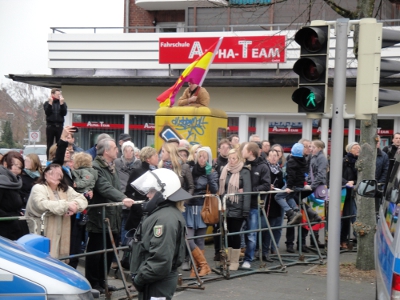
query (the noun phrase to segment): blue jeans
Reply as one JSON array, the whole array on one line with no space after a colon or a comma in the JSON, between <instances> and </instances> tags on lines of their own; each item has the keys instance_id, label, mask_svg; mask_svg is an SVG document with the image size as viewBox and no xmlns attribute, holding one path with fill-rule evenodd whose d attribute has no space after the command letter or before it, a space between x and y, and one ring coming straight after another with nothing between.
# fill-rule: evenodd
<instances>
[{"instance_id":1,"label":"blue jeans","mask_svg":"<svg viewBox=\"0 0 400 300\"><path fill-rule=\"evenodd\" d=\"M281 207L285 212L289 211L289 210L298 208L298 207L295 200L293 198L293 194L295 193L287 193L283 192L285 193L277 193L275 196L275 200ZM282 190L286 189L286 184L282 189Z\"/></svg>"},{"instance_id":2,"label":"blue jeans","mask_svg":"<svg viewBox=\"0 0 400 300\"><path fill-rule=\"evenodd\" d=\"M269 231L263 231L262 234L262 251L263 255L267 256L269 253L270 248L275 251L277 251L276 250L272 242L271 236ZM283 212L282 215L278 217L272 217L268 218L271 227L277 227L282 226L283 222ZM274 237L276 243L279 248L279 243L282 233L282 228L278 229L271 230ZM262 228L267 228L267 225L263 216L262 219Z\"/></svg>"},{"instance_id":3,"label":"blue jeans","mask_svg":"<svg viewBox=\"0 0 400 300\"><path fill-rule=\"evenodd\" d=\"M124 247L126 245L126 241L127 241L126 235L128 231L125 228L126 222L128 219L129 214L129 210L125 210L122 212L121 229L121 243Z\"/></svg>"},{"instance_id":4,"label":"blue jeans","mask_svg":"<svg viewBox=\"0 0 400 300\"><path fill-rule=\"evenodd\" d=\"M257 232L250 232L252 233L247 233L247 242L245 256L244 261L250 262L253 260L254 254L256 248L257 240ZM249 215L247 221L247 230L251 230L258 229L259 225L258 223L259 213L258 209L252 209L254 208L250 209Z\"/></svg>"}]
</instances>

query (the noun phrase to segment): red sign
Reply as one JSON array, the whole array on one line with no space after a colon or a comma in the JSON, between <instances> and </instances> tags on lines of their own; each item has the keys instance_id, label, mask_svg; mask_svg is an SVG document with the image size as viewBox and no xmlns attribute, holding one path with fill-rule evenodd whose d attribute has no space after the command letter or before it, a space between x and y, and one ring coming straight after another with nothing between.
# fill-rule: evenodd
<instances>
[{"instance_id":1,"label":"red sign","mask_svg":"<svg viewBox=\"0 0 400 300\"><path fill-rule=\"evenodd\" d=\"M238 37L224 37L219 50L212 63L228 64L226 63L282 63L286 62L286 35L278 36L260 36ZM186 63L190 64L200 56L219 39L219 37L201 38L179 37L181 38L159 38L159 64Z\"/></svg>"}]
</instances>

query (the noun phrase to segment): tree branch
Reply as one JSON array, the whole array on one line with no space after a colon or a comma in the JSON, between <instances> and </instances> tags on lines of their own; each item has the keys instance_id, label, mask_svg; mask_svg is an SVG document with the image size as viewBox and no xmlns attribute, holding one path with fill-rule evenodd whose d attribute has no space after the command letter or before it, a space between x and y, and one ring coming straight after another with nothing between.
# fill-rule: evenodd
<instances>
[{"instance_id":1,"label":"tree branch","mask_svg":"<svg viewBox=\"0 0 400 300\"><path fill-rule=\"evenodd\" d=\"M348 18L352 20L357 19L357 14L356 12L352 12L338 5L333 1L329 0L323 0L326 4L330 6L335 12L345 18Z\"/></svg>"}]
</instances>

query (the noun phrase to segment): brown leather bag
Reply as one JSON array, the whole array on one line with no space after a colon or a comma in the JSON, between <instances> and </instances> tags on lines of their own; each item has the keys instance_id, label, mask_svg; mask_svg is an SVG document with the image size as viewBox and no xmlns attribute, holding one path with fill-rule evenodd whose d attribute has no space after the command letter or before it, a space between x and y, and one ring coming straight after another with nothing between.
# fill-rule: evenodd
<instances>
[{"instance_id":1,"label":"brown leather bag","mask_svg":"<svg viewBox=\"0 0 400 300\"><path fill-rule=\"evenodd\" d=\"M206 196L204 202L203 207L201 213L202 218L205 224L209 225L213 225L218 223L219 221L219 214L218 203L219 199L216 197L210 196ZM207 184L207 187L206 194L210 194L209 188Z\"/></svg>"}]
</instances>

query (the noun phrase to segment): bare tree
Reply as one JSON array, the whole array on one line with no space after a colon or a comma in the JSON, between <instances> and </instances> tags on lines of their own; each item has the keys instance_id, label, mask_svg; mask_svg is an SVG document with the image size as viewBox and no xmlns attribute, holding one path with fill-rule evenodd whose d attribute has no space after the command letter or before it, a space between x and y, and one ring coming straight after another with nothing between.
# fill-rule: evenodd
<instances>
[{"instance_id":1,"label":"bare tree","mask_svg":"<svg viewBox=\"0 0 400 300\"><path fill-rule=\"evenodd\" d=\"M50 90L46 88L40 87L18 82L11 81L7 83L2 85L1 88L3 90L14 100L25 114L25 118L24 123L18 124L14 130L21 130L25 131L29 127L33 130L40 130L42 139L44 142L45 134L45 114L43 108L43 103L47 100Z\"/></svg>"}]
</instances>

